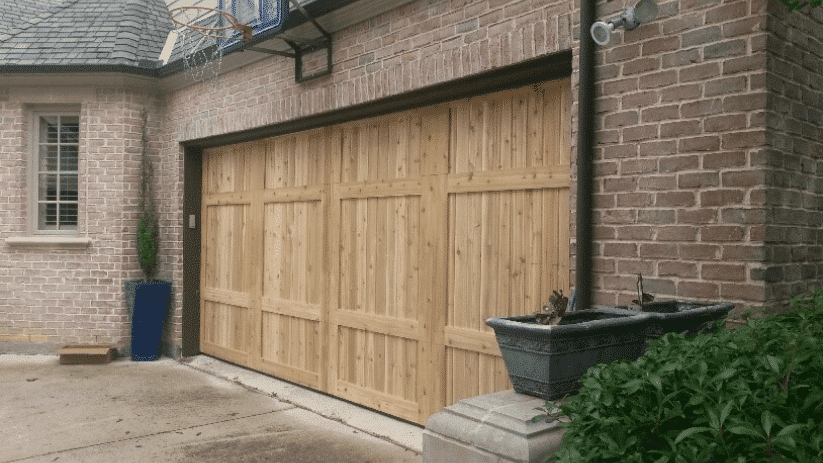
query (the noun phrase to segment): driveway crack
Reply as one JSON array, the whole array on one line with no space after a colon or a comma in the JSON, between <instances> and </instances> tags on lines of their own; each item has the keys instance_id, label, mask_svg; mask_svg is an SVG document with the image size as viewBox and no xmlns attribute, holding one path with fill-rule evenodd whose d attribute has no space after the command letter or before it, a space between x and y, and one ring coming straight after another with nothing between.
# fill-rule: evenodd
<instances>
[{"instance_id":1,"label":"driveway crack","mask_svg":"<svg viewBox=\"0 0 823 463\"><path fill-rule=\"evenodd\" d=\"M131 441L145 438L158 436L166 434L181 433L184 431L230 422L279 413L296 407L293 406L288 408L275 410L266 412L219 420L207 423L150 433L110 440L93 444L57 450L35 455L32 455L17 459L3 461L2 463L9 463L22 462L36 458L40 458L49 456L101 446Z\"/></svg>"}]
</instances>

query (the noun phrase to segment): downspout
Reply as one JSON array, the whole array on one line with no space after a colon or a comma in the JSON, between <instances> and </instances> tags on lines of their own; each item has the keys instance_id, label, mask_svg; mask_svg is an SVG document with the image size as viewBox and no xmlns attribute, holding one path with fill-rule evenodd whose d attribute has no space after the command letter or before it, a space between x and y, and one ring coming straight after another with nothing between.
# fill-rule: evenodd
<instances>
[{"instance_id":1,"label":"downspout","mask_svg":"<svg viewBox=\"0 0 823 463\"><path fill-rule=\"evenodd\" d=\"M575 306L577 310L590 308L592 303L592 270L593 230L592 223L593 175L594 103L595 91L594 62L595 44L589 33L596 16L596 0L581 0L579 33L580 39L578 115L577 166L576 245L576 265Z\"/></svg>"}]
</instances>

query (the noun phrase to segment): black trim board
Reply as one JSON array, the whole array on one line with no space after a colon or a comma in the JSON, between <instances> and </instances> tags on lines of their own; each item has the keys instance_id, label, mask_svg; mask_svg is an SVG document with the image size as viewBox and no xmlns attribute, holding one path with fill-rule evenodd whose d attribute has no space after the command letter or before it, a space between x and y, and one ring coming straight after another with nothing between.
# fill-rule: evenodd
<instances>
[{"instance_id":1,"label":"black trim board","mask_svg":"<svg viewBox=\"0 0 823 463\"><path fill-rule=\"evenodd\" d=\"M201 225L202 179L202 150L195 148L186 148L184 157L183 240L183 293L182 316L182 356L191 356L199 354L200 350L200 279L201 245ZM189 228L189 215L195 215L195 228Z\"/></svg>"},{"instance_id":2,"label":"black trim board","mask_svg":"<svg viewBox=\"0 0 823 463\"><path fill-rule=\"evenodd\" d=\"M181 142L186 147L209 148L256 140L381 115L489 93L570 76L572 69L572 52L568 50L497 69L378 100L272 125Z\"/></svg>"},{"instance_id":3,"label":"black trim board","mask_svg":"<svg viewBox=\"0 0 823 463\"><path fill-rule=\"evenodd\" d=\"M571 76L571 51L565 51L503 68L368 103L274 125L233 133L183 142L184 149L183 258L184 269L182 323L183 335L182 356L189 356L199 354L200 332L200 292L202 169L202 152L204 148L228 145L350 121L470 97ZM193 214L197 219L195 229L188 228L188 219Z\"/></svg>"}]
</instances>

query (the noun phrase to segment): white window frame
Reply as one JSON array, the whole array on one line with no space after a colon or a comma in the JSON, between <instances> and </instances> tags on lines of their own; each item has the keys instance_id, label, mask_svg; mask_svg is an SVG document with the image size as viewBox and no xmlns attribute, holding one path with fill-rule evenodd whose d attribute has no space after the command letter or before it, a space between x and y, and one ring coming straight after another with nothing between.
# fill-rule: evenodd
<instances>
[{"instance_id":1,"label":"white window frame","mask_svg":"<svg viewBox=\"0 0 823 463\"><path fill-rule=\"evenodd\" d=\"M59 105L57 106L39 106L32 108L30 121L29 156L28 208L29 214L28 227L30 236L77 237L83 233L83 211L82 202L85 198L81 195L83 179L81 166L83 153L81 149L83 136L83 125L80 121L81 112L78 105ZM78 158L77 163L77 222L75 228L59 229L59 216L57 217L58 225L56 229L40 229L39 220L39 210L40 198L39 194L40 180L40 147L42 142L40 138L40 129L41 117L52 117L50 116L67 117L78 117L79 131L77 143ZM61 172L58 159L57 171L52 171L60 178Z\"/></svg>"}]
</instances>

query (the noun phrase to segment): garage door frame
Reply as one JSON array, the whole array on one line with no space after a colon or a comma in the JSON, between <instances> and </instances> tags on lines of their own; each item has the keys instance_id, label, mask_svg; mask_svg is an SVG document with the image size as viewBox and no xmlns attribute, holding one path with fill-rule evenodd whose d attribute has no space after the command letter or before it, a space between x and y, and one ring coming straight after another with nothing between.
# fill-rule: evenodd
<instances>
[{"instance_id":1,"label":"garage door frame","mask_svg":"<svg viewBox=\"0 0 823 463\"><path fill-rule=\"evenodd\" d=\"M201 237L202 149L240 143L377 116L409 109L429 106L439 103L533 84L570 76L572 51L564 51L488 72L388 98L270 126L183 142L184 153L183 254L182 348L181 355L186 356L198 354L200 341L200 285ZM195 215L195 228L189 228L191 215Z\"/></svg>"}]
</instances>

